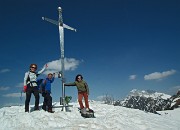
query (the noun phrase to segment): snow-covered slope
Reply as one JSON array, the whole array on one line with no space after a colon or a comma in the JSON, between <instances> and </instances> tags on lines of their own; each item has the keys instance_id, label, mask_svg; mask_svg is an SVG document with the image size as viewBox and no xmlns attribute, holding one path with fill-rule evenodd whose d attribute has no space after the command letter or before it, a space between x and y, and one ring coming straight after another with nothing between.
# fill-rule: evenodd
<instances>
[{"instance_id":1,"label":"snow-covered slope","mask_svg":"<svg viewBox=\"0 0 180 130\"><path fill-rule=\"evenodd\" d=\"M70 103L74 106L69 110L72 112L62 112L60 108L55 108L55 113L49 113L42 110L28 113L24 113L24 106L19 106L5 107L0 109L0 130L180 130L180 110L179 108L172 111L162 111L160 115L149 113L144 112L137 109L126 108L119 106L107 105L100 102L93 101L89 103L91 107L95 112L96 118L83 118L78 111L78 103Z\"/></svg>"}]
</instances>

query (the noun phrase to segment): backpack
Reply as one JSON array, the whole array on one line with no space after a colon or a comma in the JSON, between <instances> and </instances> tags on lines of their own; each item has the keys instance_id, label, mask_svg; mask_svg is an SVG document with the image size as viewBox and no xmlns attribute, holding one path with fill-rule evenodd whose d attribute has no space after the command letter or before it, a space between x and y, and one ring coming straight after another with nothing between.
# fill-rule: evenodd
<instances>
[{"instance_id":1,"label":"backpack","mask_svg":"<svg viewBox=\"0 0 180 130\"><path fill-rule=\"evenodd\" d=\"M70 96L66 96L65 99L65 103L68 104L71 102L69 101L73 98Z\"/></svg>"},{"instance_id":2,"label":"backpack","mask_svg":"<svg viewBox=\"0 0 180 130\"><path fill-rule=\"evenodd\" d=\"M80 110L81 116L85 118L95 118L94 113L95 112L91 109L88 111L86 111L86 108L84 108Z\"/></svg>"},{"instance_id":3,"label":"backpack","mask_svg":"<svg viewBox=\"0 0 180 130\"><path fill-rule=\"evenodd\" d=\"M46 80L42 79L38 79L40 80L37 80L37 83L39 91L43 96L43 93L45 93ZM43 81L44 81L44 82L43 83Z\"/></svg>"}]
</instances>

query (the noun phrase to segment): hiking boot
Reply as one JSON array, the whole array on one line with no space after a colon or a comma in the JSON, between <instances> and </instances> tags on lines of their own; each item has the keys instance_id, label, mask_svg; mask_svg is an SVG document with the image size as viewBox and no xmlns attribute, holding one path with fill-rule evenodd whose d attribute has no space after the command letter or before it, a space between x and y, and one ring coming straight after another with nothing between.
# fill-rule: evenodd
<instances>
[{"instance_id":1,"label":"hiking boot","mask_svg":"<svg viewBox=\"0 0 180 130\"><path fill-rule=\"evenodd\" d=\"M49 113L54 113L56 111L48 110Z\"/></svg>"},{"instance_id":2,"label":"hiking boot","mask_svg":"<svg viewBox=\"0 0 180 130\"><path fill-rule=\"evenodd\" d=\"M84 109L84 107L82 108L77 108L80 110Z\"/></svg>"},{"instance_id":3,"label":"hiking boot","mask_svg":"<svg viewBox=\"0 0 180 130\"><path fill-rule=\"evenodd\" d=\"M52 107L49 107L48 110L49 113L53 113L56 112L52 110Z\"/></svg>"},{"instance_id":4,"label":"hiking boot","mask_svg":"<svg viewBox=\"0 0 180 130\"><path fill-rule=\"evenodd\" d=\"M25 112L29 113L29 110L25 110Z\"/></svg>"}]
</instances>

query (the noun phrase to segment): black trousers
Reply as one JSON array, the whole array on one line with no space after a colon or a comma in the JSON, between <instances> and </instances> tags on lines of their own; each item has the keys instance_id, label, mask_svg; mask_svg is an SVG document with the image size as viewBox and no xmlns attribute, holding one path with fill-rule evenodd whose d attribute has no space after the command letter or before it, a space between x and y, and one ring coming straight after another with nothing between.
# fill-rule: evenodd
<instances>
[{"instance_id":1,"label":"black trousers","mask_svg":"<svg viewBox=\"0 0 180 130\"><path fill-rule=\"evenodd\" d=\"M45 92L47 93L43 93L44 100L43 104L43 108L47 108L45 107L48 106L48 110L51 109L52 109L52 98L50 94L51 93Z\"/></svg>"},{"instance_id":2,"label":"black trousers","mask_svg":"<svg viewBox=\"0 0 180 130\"><path fill-rule=\"evenodd\" d=\"M28 86L26 94L25 107L25 111L29 111L29 105L30 101L32 92L35 97L35 108L33 109L38 110L39 110L39 89L38 91L37 87L32 87Z\"/></svg>"}]
</instances>

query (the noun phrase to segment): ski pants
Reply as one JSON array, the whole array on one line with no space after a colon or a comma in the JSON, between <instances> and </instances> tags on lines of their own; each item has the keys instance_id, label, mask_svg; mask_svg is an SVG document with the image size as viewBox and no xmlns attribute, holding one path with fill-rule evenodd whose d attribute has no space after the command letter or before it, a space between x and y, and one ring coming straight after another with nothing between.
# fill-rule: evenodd
<instances>
[{"instance_id":1,"label":"ski pants","mask_svg":"<svg viewBox=\"0 0 180 130\"><path fill-rule=\"evenodd\" d=\"M88 108L89 108L88 96L87 92L78 92L78 100L80 107L80 109L83 109L84 107L82 100L84 96L85 103L85 107Z\"/></svg>"},{"instance_id":2,"label":"ski pants","mask_svg":"<svg viewBox=\"0 0 180 130\"><path fill-rule=\"evenodd\" d=\"M30 85L27 89L26 95L25 106L25 111L29 111L29 105L31 97L32 92L35 97L35 108L33 109L38 110L39 110L39 89L38 91L37 87L30 87Z\"/></svg>"},{"instance_id":3,"label":"ski pants","mask_svg":"<svg viewBox=\"0 0 180 130\"><path fill-rule=\"evenodd\" d=\"M45 107L48 106L48 110L51 109L52 109L52 98L50 94L50 93L47 92L43 94L44 98L43 107L47 108Z\"/></svg>"}]
</instances>

